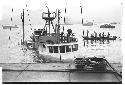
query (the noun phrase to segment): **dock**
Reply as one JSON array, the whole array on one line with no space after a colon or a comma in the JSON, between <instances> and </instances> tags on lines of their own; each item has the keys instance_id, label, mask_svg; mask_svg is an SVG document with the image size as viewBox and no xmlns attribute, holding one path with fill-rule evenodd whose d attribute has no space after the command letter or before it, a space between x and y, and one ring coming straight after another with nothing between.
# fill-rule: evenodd
<instances>
[{"instance_id":1,"label":"dock","mask_svg":"<svg viewBox=\"0 0 125 85\"><path fill-rule=\"evenodd\" d=\"M122 79L118 74L117 72L113 71L111 71L111 68L107 68L110 70L104 71L88 71L76 70L74 64L68 63L36 63L27 63L29 64L24 63L20 64L16 63L12 63L10 64L0 64L3 70L2 69L3 75L2 74L3 82L4 83L16 83L21 82L25 83L29 82L34 83L47 83L49 81L51 83L56 82L74 83L72 82L81 83L79 82L84 83L122 83L121 80Z\"/></svg>"}]
</instances>

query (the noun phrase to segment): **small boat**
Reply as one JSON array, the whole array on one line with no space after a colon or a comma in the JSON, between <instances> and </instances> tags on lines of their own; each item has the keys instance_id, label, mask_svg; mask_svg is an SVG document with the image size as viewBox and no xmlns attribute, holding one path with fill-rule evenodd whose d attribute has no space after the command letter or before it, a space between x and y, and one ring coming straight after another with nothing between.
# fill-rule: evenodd
<instances>
[{"instance_id":1,"label":"small boat","mask_svg":"<svg viewBox=\"0 0 125 85\"><path fill-rule=\"evenodd\" d=\"M105 74L102 76L106 76L102 78L104 79L103 83L106 79L105 80L106 77L109 78L109 82L110 80L113 84L114 81L116 82L116 81L120 83L122 82L122 77L121 72L117 71L113 66L114 65L112 65L106 60L105 56L92 56L94 57L90 57L76 58L74 61L75 65L75 69L71 69L73 73L73 71L80 72L78 71L83 72L87 74L87 73L90 74L90 73L93 74L88 76L92 78L90 81L94 81L95 83L95 78L93 77L94 73L96 75L100 75ZM111 77L107 76L109 75L113 75ZM100 80L96 81L99 82L100 82ZM116 78L116 80L113 80L114 79Z\"/></svg>"},{"instance_id":2,"label":"small boat","mask_svg":"<svg viewBox=\"0 0 125 85\"><path fill-rule=\"evenodd\" d=\"M109 24L117 24L117 22L112 22Z\"/></svg>"},{"instance_id":3,"label":"small boat","mask_svg":"<svg viewBox=\"0 0 125 85\"><path fill-rule=\"evenodd\" d=\"M76 69L86 70L87 72L87 70L98 71L96 70L101 71L106 71L106 61L104 57L100 57L94 56L95 57L90 57L84 58L86 57L81 58L77 58L74 60ZM90 67L91 67L91 68L90 69Z\"/></svg>"},{"instance_id":4,"label":"small boat","mask_svg":"<svg viewBox=\"0 0 125 85\"><path fill-rule=\"evenodd\" d=\"M18 28L18 26L17 25L13 26L7 25L3 26L5 25L2 25L3 29L7 29L14 28Z\"/></svg>"},{"instance_id":5,"label":"small boat","mask_svg":"<svg viewBox=\"0 0 125 85\"><path fill-rule=\"evenodd\" d=\"M87 22L82 24L84 25L82 26L93 26L93 23L91 22Z\"/></svg>"},{"instance_id":6,"label":"small boat","mask_svg":"<svg viewBox=\"0 0 125 85\"><path fill-rule=\"evenodd\" d=\"M83 36L81 36L85 39L83 40L116 40L117 37L115 36L111 36L109 32L107 33L109 34L105 35L104 32L103 33L99 33L98 37L96 32L94 32L94 34L89 35L91 36L88 35L89 31L87 29L87 36L84 35L84 29L83 32Z\"/></svg>"},{"instance_id":7,"label":"small boat","mask_svg":"<svg viewBox=\"0 0 125 85\"><path fill-rule=\"evenodd\" d=\"M100 28L114 28L116 27L110 24L103 24L105 25L101 25Z\"/></svg>"}]
</instances>

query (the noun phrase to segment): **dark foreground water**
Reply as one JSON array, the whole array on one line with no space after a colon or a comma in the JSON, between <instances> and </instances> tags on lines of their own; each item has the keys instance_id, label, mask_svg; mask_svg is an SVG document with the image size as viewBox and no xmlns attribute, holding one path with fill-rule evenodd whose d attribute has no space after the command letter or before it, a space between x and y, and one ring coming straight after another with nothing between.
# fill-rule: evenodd
<instances>
[{"instance_id":1,"label":"dark foreground water","mask_svg":"<svg viewBox=\"0 0 125 85\"><path fill-rule=\"evenodd\" d=\"M18 71L4 71L3 74L3 82L120 82L119 78L118 78L112 73L91 73L75 72L43 72L39 71L35 72L36 71L22 71L24 72Z\"/></svg>"}]
</instances>

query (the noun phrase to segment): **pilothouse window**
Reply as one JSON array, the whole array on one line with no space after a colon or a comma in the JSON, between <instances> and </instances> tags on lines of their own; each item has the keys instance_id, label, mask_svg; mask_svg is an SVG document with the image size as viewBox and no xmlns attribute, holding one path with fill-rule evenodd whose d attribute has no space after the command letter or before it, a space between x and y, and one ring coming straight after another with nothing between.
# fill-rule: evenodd
<instances>
[{"instance_id":1,"label":"pilothouse window","mask_svg":"<svg viewBox=\"0 0 125 85\"><path fill-rule=\"evenodd\" d=\"M58 46L54 46L53 49L54 47L54 53L58 53Z\"/></svg>"},{"instance_id":2,"label":"pilothouse window","mask_svg":"<svg viewBox=\"0 0 125 85\"><path fill-rule=\"evenodd\" d=\"M78 50L78 44L74 44L72 47L74 48L71 50L76 51Z\"/></svg>"},{"instance_id":3,"label":"pilothouse window","mask_svg":"<svg viewBox=\"0 0 125 85\"><path fill-rule=\"evenodd\" d=\"M75 49L76 52L78 49L78 44L75 44L76 51Z\"/></svg>"},{"instance_id":4,"label":"pilothouse window","mask_svg":"<svg viewBox=\"0 0 125 85\"><path fill-rule=\"evenodd\" d=\"M66 46L66 52L71 52L71 50L72 46Z\"/></svg>"},{"instance_id":5,"label":"pilothouse window","mask_svg":"<svg viewBox=\"0 0 125 85\"><path fill-rule=\"evenodd\" d=\"M49 46L49 53L53 53L53 47L51 46Z\"/></svg>"},{"instance_id":6,"label":"pilothouse window","mask_svg":"<svg viewBox=\"0 0 125 85\"><path fill-rule=\"evenodd\" d=\"M60 46L60 53L65 53L65 46Z\"/></svg>"},{"instance_id":7,"label":"pilothouse window","mask_svg":"<svg viewBox=\"0 0 125 85\"><path fill-rule=\"evenodd\" d=\"M39 35L43 32L40 30L36 31L34 31L35 36L36 35Z\"/></svg>"}]
</instances>

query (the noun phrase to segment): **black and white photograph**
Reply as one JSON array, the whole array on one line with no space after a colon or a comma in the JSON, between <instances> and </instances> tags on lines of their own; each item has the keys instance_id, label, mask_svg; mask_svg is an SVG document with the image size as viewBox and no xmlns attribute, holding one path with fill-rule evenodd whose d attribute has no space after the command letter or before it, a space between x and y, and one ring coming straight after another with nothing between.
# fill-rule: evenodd
<instances>
[{"instance_id":1,"label":"black and white photograph","mask_svg":"<svg viewBox=\"0 0 125 85\"><path fill-rule=\"evenodd\" d=\"M122 28L123 22L122 24L123 12L123 0L0 0L0 67L2 67L2 83L5 84L55 84L115 84L122 84L122 75L123 63L122 44L123 39L122 36Z\"/></svg>"}]
</instances>

